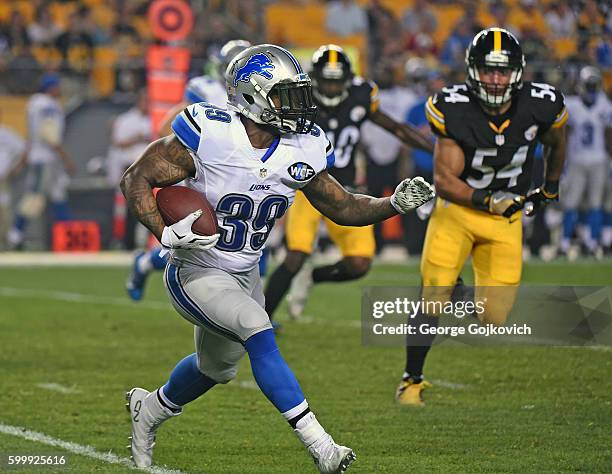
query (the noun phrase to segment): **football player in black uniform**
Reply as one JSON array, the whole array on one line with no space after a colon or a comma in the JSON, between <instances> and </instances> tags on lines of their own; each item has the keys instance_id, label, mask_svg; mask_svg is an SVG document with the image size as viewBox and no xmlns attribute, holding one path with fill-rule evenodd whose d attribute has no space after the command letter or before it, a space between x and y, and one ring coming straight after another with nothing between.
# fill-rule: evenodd
<instances>
[{"instance_id":1,"label":"football player in black uniform","mask_svg":"<svg viewBox=\"0 0 612 474\"><path fill-rule=\"evenodd\" d=\"M313 87L313 96L318 109L317 124L324 130L335 149L335 165L328 172L344 186L351 187L355 185L355 151L360 138L360 126L367 119L384 128L408 145L431 151L433 145L413 127L397 122L379 109L378 88L375 83L354 75L349 58L339 46L328 44L320 47L313 55L311 76ZM321 220L325 221L330 237L341 250L343 258L337 263L305 271L289 304L290 315L295 317L301 314L312 283L350 280L362 277L368 272L375 248L373 227L350 227L340 226L325 218L308 201L299 191L288 214L286 225L286 239L288 252L284 261L269 278L266 291L266 309L271 318L294 278L312 251Z\"/></svg>"},{"instance_id":2,"label":"football player in black uniform","mask_svg":"<svg viewBox=\"0 0 612 474\"><path fill-rule=\"evenodd\" d=\"M567 116L563 95L548 84L523 82L524 57L519 43L511 33L501 28L489 28L476 35L466 52L467 79L465 83L444 88L426 102L426 115L433 131L437 136L434 154L434 181L438 198L428 226L421 262L423 297L429 300L449 301L456 280L468 256L472 255L477 301L486 300L486 311L478 317L485 323L503 325L513 305L521 276L522 262L522 234L521 211L523 207L531 214L544 204L558 199L559 182L566 151L565 125ZM429 385L423 379L423 366L433 335L424 346L408 347L404 377L396 392L396 401L408 405L422 405L421 391ZM543 187L530 191L534 150L539 140L545 146L545 173ZM427 317L428 324L437 323L437 317ZM422 320L428 315L418 315Z\"/></svg>"}]
</instances>

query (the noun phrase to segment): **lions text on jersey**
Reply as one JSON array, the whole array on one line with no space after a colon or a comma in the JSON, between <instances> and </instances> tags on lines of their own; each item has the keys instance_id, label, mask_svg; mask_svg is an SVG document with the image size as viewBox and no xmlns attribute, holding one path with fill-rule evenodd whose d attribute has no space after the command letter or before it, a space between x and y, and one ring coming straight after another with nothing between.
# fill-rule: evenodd
<instances>
[{"instance_id":1,"label":"lions text on jersey","mask_svg":"<svg viewBox=\"0 0 612 474\"><path fill-rule=\"evenodd\" d=\"M285 134L276 139L263 156L252 147L238 114L206 103L199 103L186 108L173 121L172 128L176 136L192 153L196 169L196 178L185 180L186 185L204 194L217 213L220 237L215 249L201 252L175 250L173 260L208 267L217 267L229 272L245 272L257 265L266 240L277 218L283 215L294 200L296 190L302 188L320 172L333 166L335 157L333 148L325 135L317 126L308 134Z\"/></svg>"},{"instance_id":2,"label":"lions text on jersey","mask_svg":"<svg viewBox=\"0 0 612 474\"><path fill-rule=\"evenodd\" d=\"M567 120L568 114L564 104L563 95L553 87L547 84L526 82L514 98L511 106L505 113L498 116L487 115L479 104L468 91L466 84L453 85L430 97L426 103L426 115L434 133L440 137L454 139L462 149L465 157L465 166L460 178L474 189L509 190L518 194L526 194L531 184L534 151L539 137L551 128L561 127Z\"/></svg>"}]
</instances>

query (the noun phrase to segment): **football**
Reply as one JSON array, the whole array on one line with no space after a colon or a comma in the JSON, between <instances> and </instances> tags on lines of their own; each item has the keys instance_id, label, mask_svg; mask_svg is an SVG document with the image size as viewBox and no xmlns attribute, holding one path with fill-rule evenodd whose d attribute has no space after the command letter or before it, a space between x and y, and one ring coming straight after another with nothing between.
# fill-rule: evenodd
<instances>
[{"instance_id":1,"label":"football","mask_svg":"<svg viewBox=\"0 0 612 474\"><path fill-rule=\"evenodd\" d=\"M156 203L164 222L167 226L172 225L198 209L202 209L202 215L192 224L192 230L195 234L207 236L215 234L218 232L216 213L212 206L202 194L192 189L181 186L169 186L159 190L156 195Z\"/></svg>"}]
</instances>

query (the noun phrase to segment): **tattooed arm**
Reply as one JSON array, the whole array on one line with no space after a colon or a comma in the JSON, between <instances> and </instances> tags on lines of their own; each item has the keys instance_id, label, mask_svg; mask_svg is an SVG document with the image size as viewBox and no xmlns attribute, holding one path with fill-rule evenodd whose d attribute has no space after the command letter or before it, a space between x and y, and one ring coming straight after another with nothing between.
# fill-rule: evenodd
<instances>
[{"instance_id":1,"label":"tattooed arm","mask_svg":"<svg viewBox=\"0 0 612 474\"><path fill-rule=\"evenodd\" d=\"M398 213L390 203L390 198L375 198L371 196L360 194L353 194L344 189L337 180L324 171L311 180L302 190L312 205L324 215L339 225L350 226L366 226L384 220Z\"/></svg>"},{"instance_id":2,"label":"tattooed arm","mask_svg":"<svg viewBox=\"0 0 612 474\"><path fill-rule=\"evenodd\" d=\"M124 173L120 185L131 211L160 241L165 225L158 210L152 190L156 187L165 187L179 182L186 178L195 176L195 165L189 152L173 134L159 139L149 145L140 158Z\"/></svg>"}]
</instances>

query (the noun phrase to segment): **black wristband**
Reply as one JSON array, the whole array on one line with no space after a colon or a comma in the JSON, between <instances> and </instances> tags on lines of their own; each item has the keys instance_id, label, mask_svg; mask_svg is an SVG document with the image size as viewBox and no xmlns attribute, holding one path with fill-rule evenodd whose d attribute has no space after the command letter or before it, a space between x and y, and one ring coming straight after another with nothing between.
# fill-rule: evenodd
<instances>
[{"instance_id":1,"label":"black wristband","mask_svg":"<svg viewBox=\"0 0 612 474\"><path fill-rule=\"evenodd\" d=\"M473 193L471 198L473 207L477 209L482 210L489 211L489 200L491 195L491 191L476 189Z\"/></svg>"},{"instance_id":2,"label":"black wristband","mask_svg":"<svg viewBox=\"0 0 612 474\"><path fill-rule=\"evenodd\" d=\"M558 180L556 181L546 181L543 187L543 191L544 190L546 194L553 195L557 195L559 192L559 182Z\"/></svg>"}]
</instances>

